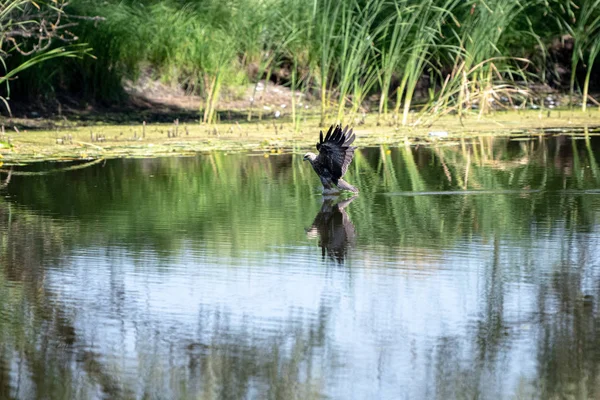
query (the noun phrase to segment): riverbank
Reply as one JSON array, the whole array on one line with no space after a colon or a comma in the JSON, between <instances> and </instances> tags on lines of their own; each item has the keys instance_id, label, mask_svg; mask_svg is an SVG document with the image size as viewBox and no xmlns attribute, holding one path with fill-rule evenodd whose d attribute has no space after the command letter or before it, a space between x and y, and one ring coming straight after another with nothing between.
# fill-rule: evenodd
<instances>
[{"instance_id":1,"label":"riverbank","mask_svg":"<svg viewBox=\"0 0 600 400\"><path fill-rule=\"evenodd\" d=\"M20 129L14 126L28 126L19 120L2 121L4 130L0 135L0 155L4 165L9 165L42 161L88 160L127 157L191 156L203 152L217 151L238 152L251 152L265 156L307 150L313 147L320 129L317 117L307 117L295 132L292 121L275 119L252 122L236 122L207 125L196 123L174 123L78 126L73 125L47 130L34 130ZM409 126L405 127L397 125L393 120L377 123L377 115L367 115L354 121L353 125L357 136L356 145L362 147L384 144L388 145L423 144L455 141L476 135L505 136L509 135L526 136L545 134L600 135L600 109L594 108L586 112L565 110L535 110L498 112L483 116L471 115L461 120L456 116L444 116L427 125Z\"/></svg>"}]
</instances>

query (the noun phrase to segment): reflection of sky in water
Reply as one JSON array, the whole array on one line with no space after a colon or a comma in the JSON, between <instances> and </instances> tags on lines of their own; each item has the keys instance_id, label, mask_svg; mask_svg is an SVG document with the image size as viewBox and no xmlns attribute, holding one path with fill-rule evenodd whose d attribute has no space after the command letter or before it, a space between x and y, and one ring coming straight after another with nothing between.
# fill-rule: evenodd
<instances>
[{"instance_id":1,"label":"reflection of sky in water","mask_svg":"<svg viewBox=\"0 0 600 400\"><path fill-rule=\"evenodd\" d=\"M50 397L74 390L77 398L297 398L306 399L327 397L343 399L558 397L593 393L600 357L598 347L600 264L598 223L600 171L591 160L593 154L583 141L551 140L520 143L484 139L468 151L459 146L415 149L365 149L356 160L350 181L361 188L360 197L344 206L322 203L317 179L298 156L254 157L214 154L190 159L114 160L80 171L37 178L13 176L6 203L0 202L0 300L13 299L0 312L0 331L7 350L0 353L0 385L22 398ZM468 169L470 194L461 193ZM24 345L13 332L25 333Z\"/></svg>"},{"instance_id":2,"label":"reflection of sky in water","mask_svg":"<svg viewBox=\"0 0 600 400\"><path fill-rule=\"evenodd\" d=\"M494 270L494 239L457 243L453 249L433 249L419 258L413 249L396 248L383 257L367 246L352 249L345 266L320 259L320 249L308 240L264 253L243 252L236 257L220 257L212 251L191 250L190 242L167 261L149 255L136 259L121 247L76 250L69 258L66 267L48 270L47 283L59 301L70 305L76 330L90 346L135 387L139 377L164 389L169 386L169 368L187 366L185 344L195 342L208 346L215 343L257 347L265 352L271 351L273 342L281 343L283 351L291 352L290 336L297 328L307 335L304 328L317 320L323 307L327 310L325 347L313 351L314 365L310 379L322 382L327 395L337 398L422 398L435 396L435 380L447 379L448 394L460 397L460 386L482 388L486 398L512 397L516 393L536 393L538 331L536 325L538 290L561 258L561 247L570 246L569 268L587 268L583 288L594 294L594 282L600 278L600 257L591 251L583 255L581 245L590 250L600 245L598 232L568 236L563 228L555 228L550 236L538 229L535 239L522 246L514 239L499 239L497 265ZM504 345L495 357L482 356L476 335L487 335L486 328L476 329L490 317L486 312L502 306ZM492 273L497 273L494 284L502 286L496 295L490 295Z\"/></svg>"}]
</instances>

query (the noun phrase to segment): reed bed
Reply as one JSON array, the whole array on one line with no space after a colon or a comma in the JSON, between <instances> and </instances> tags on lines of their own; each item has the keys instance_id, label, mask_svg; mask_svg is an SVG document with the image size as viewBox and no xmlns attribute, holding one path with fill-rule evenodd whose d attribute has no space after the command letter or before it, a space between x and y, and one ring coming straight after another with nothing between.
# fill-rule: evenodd
<instances>
[{"instance_id":1,"label":"reed bed","mask_svg":"<svg viewBox=\"0 0 600 400\"><path fill-rule=\"evenodd\" d=\"M593 68L600 50L600 0L561 1L519 0L291 0L210 0L122 1L110 0L100 3L89 0L73 0L66 11L73 16L101 16L103 20L79 20L74 30L82 43L88 44L96 58L49 61L22 73L22 80L13 82L14 89L24 90L23 82L28 81L28 93L55 91L61 89L82 94L99 101L110 102L123 98L123 79L136 80L142 73L200 96L204 99L199 112L202 123L217 123L217 112L222 95L239 96L240 88L270 78L287 85L318 105L321 123L350 120L363 113L376 112L380 122L410 125L427 123L443 114L456 113L460 116L487 114L492 109L522 107L531 102L529 83L545 81L547 47L554 39L568 35L573 41L570 86L571 93L580 92L583 97L582 107L585 112ZM261 105L254 95L248 102L247 120L260 118ZM298 129L303 111L293 95L291 115ZM578 68L584 70L581 91L576 74Z\"/></svg>"}]
</instances>

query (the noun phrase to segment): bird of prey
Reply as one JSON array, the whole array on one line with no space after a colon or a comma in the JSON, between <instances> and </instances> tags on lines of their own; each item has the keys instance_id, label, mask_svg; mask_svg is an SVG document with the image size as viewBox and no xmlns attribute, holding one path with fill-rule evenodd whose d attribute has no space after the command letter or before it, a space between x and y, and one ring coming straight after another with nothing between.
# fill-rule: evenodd
<instances>
[{"instance_id":1,"label":"bird of prey","mask_svg":"<svg viewBox=\"0 0 600 400\"><path fill-rule=\"evenodd\" d=\"M342 179L347 170L349 165L353 159L355 148L350 145L356 140L351 128L349 131L347 125L343 130L340 125L333 126L332 124L324 139L322 130L320 133L320 141L316 145L319 155L309 152L304 155L304 161L308 160L319 177L323 185L323 194L329 194L338 193L342 190L346 190L357 193L358 189Z\"/></svg>"},{"instance_id":2,"label":"bird of prey","mask_svg":"<svg viewBox=\"0 0 600 400\"><path fill-rule=\"evenodd\" d=\"M333 260L343 264L349 247L353 246L355 239L355 228L344 209L358 196L355 195L349 199L335 203L335 197L327 196L323 197L323 203L321 208L315 217L311 227L305 231L309 238L319 237L319 245L322 250L322 255L324 259L326 254Z\"/></svg>"}]
</instances>

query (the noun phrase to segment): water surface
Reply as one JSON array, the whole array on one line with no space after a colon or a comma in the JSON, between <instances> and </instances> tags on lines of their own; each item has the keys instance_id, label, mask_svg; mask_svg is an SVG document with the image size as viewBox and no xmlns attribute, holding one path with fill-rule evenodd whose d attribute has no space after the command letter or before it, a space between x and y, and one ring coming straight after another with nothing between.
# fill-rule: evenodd
<instances>
[{"instance_id":1,"label":"water surface","mask_svg":"<svg viewBox=\"0 0 600 400\"><path fill-rule=\"evenodd\" d=\"M15 169L0 201L0 398L299 399L591 398L600 396L600 192L600 140L560 137L520 140L484 138L430 147L361 149L346 178L361 190L359 197L322 200L318 179L300 155L259 156L216 153L197 157L106 161L78 170L43 174L62 165L46 164Z\"/></svg>"}]
</instances>

